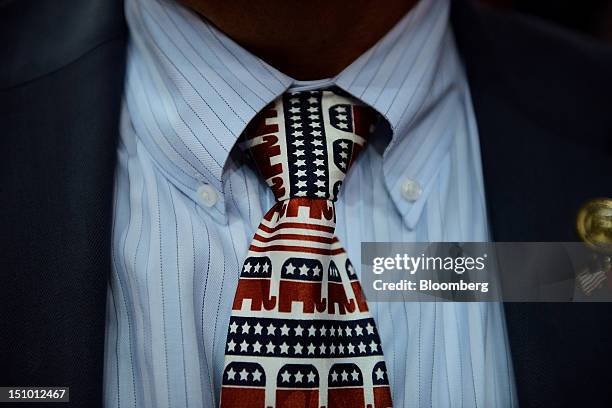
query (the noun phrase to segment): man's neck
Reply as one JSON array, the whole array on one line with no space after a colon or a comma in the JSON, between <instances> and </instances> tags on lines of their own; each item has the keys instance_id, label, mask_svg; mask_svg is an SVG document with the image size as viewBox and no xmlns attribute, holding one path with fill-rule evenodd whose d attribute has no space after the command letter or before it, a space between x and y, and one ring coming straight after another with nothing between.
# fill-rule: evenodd
<instances>
[{"instance_id":1,"label":"man's neck","mask_svg":"<svg viewBox=\"0 0 612 408\"><path fill-rule=\"evenodd\" d=\"M419 0L388 0L384 2L373 0L320 0L308 1L286 0L268 0L264 1L242 0L223 1L209 0L179 0L185 5L198 13L239 44L282 72L296 79L307 80L328 78L336 75L383 37Z\"/></svg>"}]
</instances>

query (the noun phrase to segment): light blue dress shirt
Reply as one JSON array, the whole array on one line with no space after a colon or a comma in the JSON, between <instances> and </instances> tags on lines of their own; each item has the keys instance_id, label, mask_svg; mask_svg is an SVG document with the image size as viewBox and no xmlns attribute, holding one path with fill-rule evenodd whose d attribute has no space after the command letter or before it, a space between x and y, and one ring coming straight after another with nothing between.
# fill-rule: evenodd
<instances>
[{"instance_id":1,"label":"light blue dress shirt","mask_svg":"<svg viewBox=\"0 0 612 408\"><path fill-rule=\"evenodd\" d=\"M115 188L112 257L113 266L108 293L104 395L105 407L215 407L218 403L228 321L241 266L252 237L262 217L274 202L270 189L243 161L235 142L250 120L265 106L289 88L308 89L336 85L375 108L390 123L390 129L378 130L347 176L337 207L337 234L359 272L361 241L486 241L488 237L478 135L467 83L449 24L449 0L422 0L385 37L334 78L307 82L296 81L252 55L196 15L171 0L125 0L130 39ZM393 303L369 304L381 336L395 407L513 407L517 405L502 305L494 303Z\"/></svg>"}]
</instances>

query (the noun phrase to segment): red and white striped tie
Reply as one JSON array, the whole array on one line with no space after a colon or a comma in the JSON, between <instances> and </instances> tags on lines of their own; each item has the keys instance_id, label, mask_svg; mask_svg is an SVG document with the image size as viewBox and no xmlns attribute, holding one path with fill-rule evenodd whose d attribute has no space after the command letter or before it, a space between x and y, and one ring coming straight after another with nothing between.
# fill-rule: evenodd
<instances>
[{"instance_id":1,"label":"red and white striped tie","mask_svg":"<svg viewBox=\"0 0 612 408\"><path fill-rule=\"evenodd\" d=\"M228 330L221 396L221 408L313 407L386 408L392 405L388 377L379 336L351 262L335 235L335 202L348 169L365 144L376 117L372 109L339 92L329 91L314 91L285 94L272 103L251 122L244 134L243 144L273 192L277 202L265 215L253 239L239 279Z\"/></svg>"}]
</instances>

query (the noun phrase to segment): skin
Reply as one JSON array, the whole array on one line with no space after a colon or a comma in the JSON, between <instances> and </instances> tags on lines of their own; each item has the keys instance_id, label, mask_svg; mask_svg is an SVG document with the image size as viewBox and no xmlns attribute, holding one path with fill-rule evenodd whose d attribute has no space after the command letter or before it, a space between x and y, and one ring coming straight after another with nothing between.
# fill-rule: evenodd
<instances>
[{"instance_id":1,"label":"skin","mask_svg":"<svg viewBox=\"0 0 612 408\"><path fill-rule=\"evenodd\" d=\"M185 5L199 14L243 47L287 75L300 80L313 80L333 77L337 74L382 38L419 0L319 0L302 1L294 0L179 0Z\"/></svg>"}]
</instances>

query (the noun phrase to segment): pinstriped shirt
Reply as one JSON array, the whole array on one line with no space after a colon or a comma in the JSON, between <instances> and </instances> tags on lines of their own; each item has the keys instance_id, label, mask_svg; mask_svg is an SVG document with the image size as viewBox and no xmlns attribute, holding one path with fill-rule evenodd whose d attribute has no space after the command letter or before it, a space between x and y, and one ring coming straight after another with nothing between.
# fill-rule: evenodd
<instances>
[{"instance_id":1,"label":"pinstriped shirt","mask_svg":"<svg viewBox=\"0 0 612 408\"><path fill-rule=\"evenodd\" d=\"M108 291L104 381L105 407L213 407L218 404L228 321L241 266L254 233L263 215L275 202L269 187L244 160L235 143L247 124L264 107L288 89L303 90L337 86L374 108L389 125L378 127L369 144L348 173L337 206L337 234L359 274L361 241L487 241L488 235L477 128L466 81L449 24L449 0L422 0L378 42L334 78L303 82L292 79L245 50L190 11L170 0L125 0L130 38L115 187L111 276ZM379 330L396 407L512 407L517 405L502 305L494 303L379 303L369 305Z\"/></svg>"}]
</instances>

